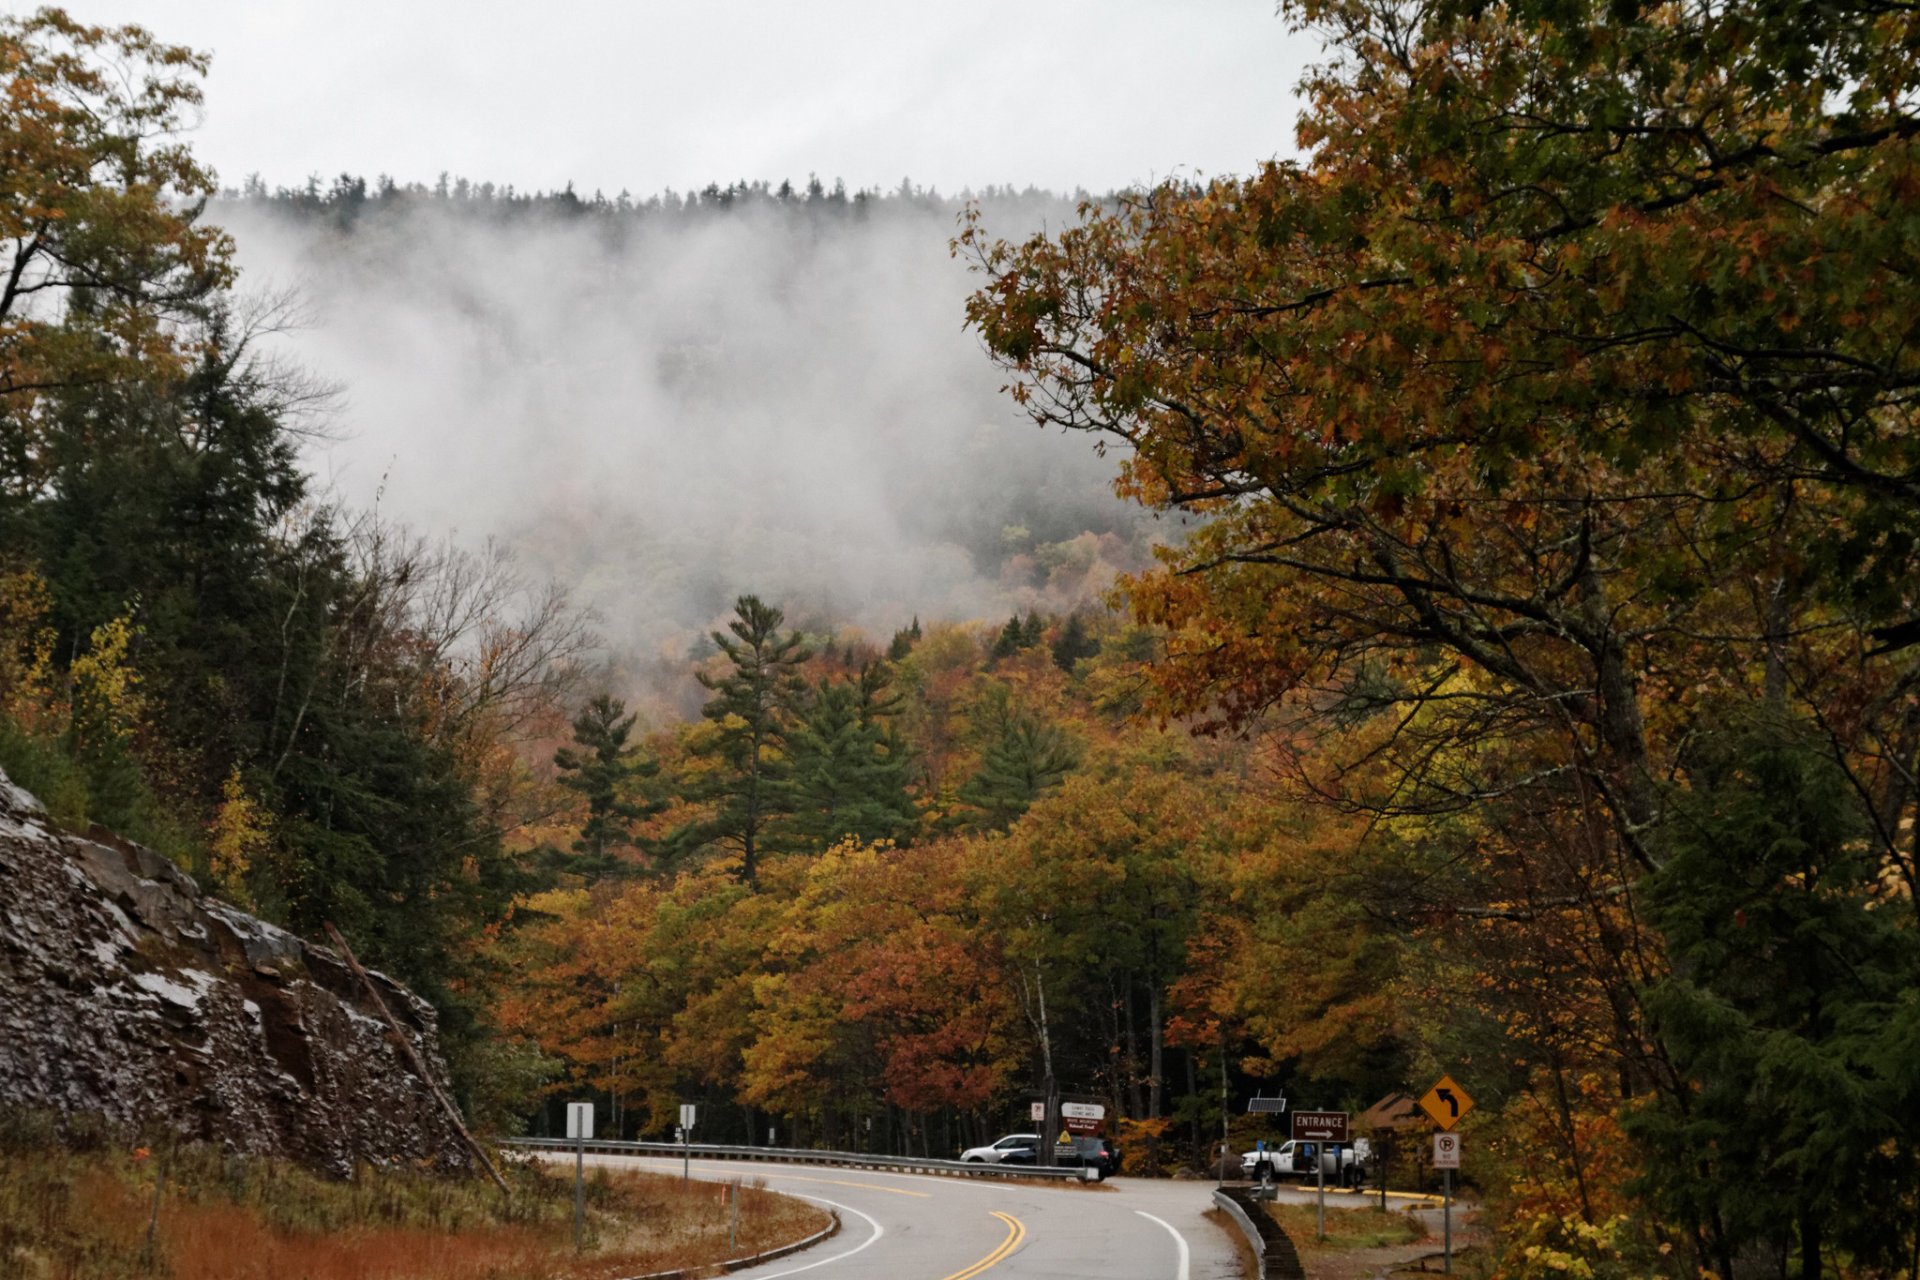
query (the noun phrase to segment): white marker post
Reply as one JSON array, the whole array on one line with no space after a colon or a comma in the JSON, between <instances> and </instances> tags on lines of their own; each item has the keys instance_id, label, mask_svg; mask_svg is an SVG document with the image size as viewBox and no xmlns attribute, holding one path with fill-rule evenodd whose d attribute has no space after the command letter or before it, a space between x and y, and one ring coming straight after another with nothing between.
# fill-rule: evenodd
<instances>
[{"instance_id":1,"label":"white marker post","mask_svg":"<svg viewBox=\"0 0 1920 1280\"><path fill-rule=\"evenodd\" d=\"M697 1108L695 1104L680 1104L680 1125L683 1143L683 1184L690 1180L690 1134L696 1120Z\"/></svg>"},{"instance_id":2,"label":"white marker post","mask_svg":"<svg viewBox=\"0 0 1920 1280\"><path fill-rule=\"evenodd\" d=\"M1459 1135L1443 1132L1434 1135L1433 1166L1443 1171L1443 1228L1444 1232L1443 1273L1451 1275L1451 1173L1460 1166L1462 1143Z\"/></svg>"},{"instance_id":3,"label":"white marker post","mask_svg":"<svg viewBox=\"0 0 1920 1280\"><path fill-rule=\"evenodd\" d=\"M592 1138L594 1111L593 1103L568 1103L567 1112L567 1138L576 1142L576 1184L574 1227L576 1253L584 1250L584 1143Z\"/></svg>"}]
</instances>

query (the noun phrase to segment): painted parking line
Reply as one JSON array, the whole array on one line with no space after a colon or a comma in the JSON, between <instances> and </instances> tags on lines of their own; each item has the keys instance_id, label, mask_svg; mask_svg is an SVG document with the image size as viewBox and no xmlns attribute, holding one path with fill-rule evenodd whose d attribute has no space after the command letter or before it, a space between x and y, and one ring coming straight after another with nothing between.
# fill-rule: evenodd
<instances>
[{"instance_id":1,"label":"painted parking line","mask_svg":"<svg viewBox=\"0 0 1920 1280\"><path fill-rule=\"evenodd\" d=\"M1190 1256L1189 1247L1183 1236L1171 1224L1156 1216L1143 1210L1135 1210L1137 1214L1161 1226L1173 1236L1178 1250L1178 1264L1175 1280L1189 1280L1190 1272Z\"/></svg>"},{"instance_id":2,"label":"painted parking line","mask_svg":"<svg viewBox=\"0 0 1920 1280\"><path fill-rule=\"evenodd\" d=\"M994 1211L992 1215L1008 1225L1009 1231L1007 1237L990 1253L978 1261L942 1279L944 1280L969 1280L996 1265L1012 1254L1024 1240L1026 1229L1020 1220L1008 1214Z\"/></svg>"}]
</instances>

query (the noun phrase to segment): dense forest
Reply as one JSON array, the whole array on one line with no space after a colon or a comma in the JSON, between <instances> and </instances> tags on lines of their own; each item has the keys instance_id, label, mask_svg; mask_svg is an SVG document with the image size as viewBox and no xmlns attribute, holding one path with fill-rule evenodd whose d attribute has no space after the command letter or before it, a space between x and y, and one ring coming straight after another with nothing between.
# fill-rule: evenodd
<instances>
[{"instance_id":1,"label":"dense forest","mask_svg":"<svg viewBox=\"0 0 1920 1280\"><path fill-rule=\"evenodd\" d=\"M1204 1167L1256 1090L1339 1109L1452 1072L1481 1103L1465 1135L1507 1276L1909 1274L1920 1212L1920 693L1913 282L1920 259L1920 18L1898 6L1393 5L1306 5L1339 57L1311 75L1301 164L1111 196L1042 231L972 206L952 249L976 274L966 315L1018 405L1043 424L1113 445L1120 495L1168 518L1159 537L999 510L972 569L1015 574L1026 608L851 617L772 573L694 592L704 638L671 650L686 714L637 716L634 668L606 663L565 592L323 494L301 465L317 387L262 342L275 321L237 291L234 237L209 218L217 185L176 137L206 63L137 31L84 28L55 13L0 24L11 102L0 230L12 263L0 306L0 764L72 827L98 822L157 847L237 901L309 934L327 920L443 1010L463 1104L488 1129L547 1124L554 1100L603 1097L627 1135L669 1132L679 1101L707 1102L709 1135L943 1154L1018 1122L1047 1085L1109 1105L1134 1173ZM350 235L408 205L495 220L575 218L620 236L664 219L903 217L941 197L746 184L642 201L351 180L226 198Z\"/></svg>"}]
</instances>

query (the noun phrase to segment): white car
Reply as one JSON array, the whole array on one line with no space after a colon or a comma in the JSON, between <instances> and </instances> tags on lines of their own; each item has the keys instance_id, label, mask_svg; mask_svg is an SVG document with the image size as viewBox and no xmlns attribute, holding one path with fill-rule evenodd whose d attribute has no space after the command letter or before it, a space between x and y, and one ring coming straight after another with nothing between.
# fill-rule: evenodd
<instances>
[{"instance_id":1,"label":"white car","mask_svg":"<svg viewBox=\"0 0 1920 1280\"><path fill-rule=\"evenodd\" d=\"M1000 1163L1016 1152L1034 1152L1039 1144L1038 1134L1009 1134L989 1145L966 1149L958 1157L964 1162Z\"/></svg>"}]
</instances>

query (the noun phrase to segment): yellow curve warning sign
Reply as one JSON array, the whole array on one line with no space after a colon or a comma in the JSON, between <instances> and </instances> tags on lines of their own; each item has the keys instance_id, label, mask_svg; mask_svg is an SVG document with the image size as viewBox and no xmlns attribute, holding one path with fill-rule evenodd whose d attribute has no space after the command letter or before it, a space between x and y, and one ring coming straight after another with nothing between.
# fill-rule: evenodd
<instances>
[{"instance_id":1,"label":"yellow curve warning sign","mask_svg":"<svg viewBox=\"0 0 1920 1280\"><path fill-rule=\"evenodd\" d=\"M1419 1101L1419 1105L1434 1121L1442 1131L1450 1130L1475 1106L1472 1097L1449 1076L1443 1076Z\"/></svg>"}]
</instances>

